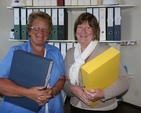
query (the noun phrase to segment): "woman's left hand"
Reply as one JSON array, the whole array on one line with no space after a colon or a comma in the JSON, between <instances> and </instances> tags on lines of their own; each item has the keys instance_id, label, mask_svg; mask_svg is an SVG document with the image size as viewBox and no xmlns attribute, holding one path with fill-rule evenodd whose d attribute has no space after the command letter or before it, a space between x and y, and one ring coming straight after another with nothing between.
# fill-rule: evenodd
<instances>
[{"instance_id":1,"label":"woman's left hand","mask_svg":"<svg viewBox=\"0 0 141 113\"><path fill-rule=\"evenodd\" d=\"M88 100L92 101L96 101L104 98L104 94L103 90L99 89L95 89L93 90L87 91L85 87L84 89L85 93L88 99Z\"/></svg>"},{"instance_id":2,"label":"woman's left hand","mask_svg":"<svg viewBox=\"0 0 141 113\"><path fill-rule=\"evenodd\" d=\"M49 102L49 101L52 97L52 89L50 88L46 88L48 89L42 90L40 91L38 99L38 103L40 103L39 106L42 106L48 102Z\"/></svg>"}]
</instances>

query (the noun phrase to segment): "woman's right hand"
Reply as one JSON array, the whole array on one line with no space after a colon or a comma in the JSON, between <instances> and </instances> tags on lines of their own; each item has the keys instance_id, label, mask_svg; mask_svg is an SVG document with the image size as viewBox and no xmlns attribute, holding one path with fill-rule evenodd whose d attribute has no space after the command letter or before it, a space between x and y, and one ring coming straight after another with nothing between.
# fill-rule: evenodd
<instances>
[{"instance_id":1,"label":"woman's right hand","mask_svg":"<svg viewBox=\"0 0 141 113\"><path fill-rule=\"evenodd\" d=\"M43 87L31 87L33 88L29 88L27 92L27 98L29 98L37 102L39 105L40 106L44 105L47 101L46 101L39 99L42 95L42 98L44 96L48 97L48 102L50 100L51 96L49 95L48 94L49 91L46 89L47 90L43 90L42 91Z\"/></svg>"},{"instance_id":2,"label":"woman's right hand","mask_svg":"<svg viewBox=\"0 0 141 113\"><path fill-rule=\"evenodd\" d=\"M71 94L73 95L82 101L87 105L90 105L89 101L86 95L85 94L83 87L75 85L71 87Z\"/></svg>"}]
</instances>

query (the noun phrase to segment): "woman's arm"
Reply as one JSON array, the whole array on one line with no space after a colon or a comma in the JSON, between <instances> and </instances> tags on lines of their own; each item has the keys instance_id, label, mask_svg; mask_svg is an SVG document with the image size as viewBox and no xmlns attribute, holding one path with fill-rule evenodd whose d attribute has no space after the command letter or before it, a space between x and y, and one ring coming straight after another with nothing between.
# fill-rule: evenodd
<instances>
[{"instance_id":1,"label":"woman's arm","mask_svg":"<svg viewBox=\"0 0 141 113\"><path fill-rule=\"evenodd\" d=\"M57 95L59 93L61 93L59 92L63 89L65 82L66 78L65 80L65 76L60 76L60 78L56 84L55 83L54 87L50 88L52 89L52 95L53 97Z\"/></svg>"},{"instance_id":2,"label":"woman's arm","mask_svg":"<svg viewBox=\"0 0 141 113\"><path fill-rule=\"evenodd\" d=\"M20 86L16 84L10 80L6 78L0 78L0 93L5 96L18 97L26 97L31 99L35 101L40 105L42 105L42 102L38 100L39 96L40 98L41 90L43 87L37 87L27 88ZM42 93L44 93L43 91Z\"/></svg>"},{"instance_id":3,"label":"woman's arm","mask_svg":"<svg viewBox=\"0 0 141 113\"><path fill-rule=\"evenodd\" d=\"M10 80L6 78L0 78L0 93L7 96L11 96L18 97L25 96L27 91L27 89L23 87L17 85L13 82Z\"/></svg>"}]
</instances>

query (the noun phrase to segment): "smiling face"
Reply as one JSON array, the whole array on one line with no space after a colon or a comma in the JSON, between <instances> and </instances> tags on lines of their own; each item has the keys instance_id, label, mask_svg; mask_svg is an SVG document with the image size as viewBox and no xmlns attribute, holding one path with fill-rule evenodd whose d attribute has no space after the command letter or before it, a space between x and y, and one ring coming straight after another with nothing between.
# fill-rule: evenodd
<instances>
[{"instance_id":1,"label":"smiling face","mask_svg":"<svg viewBox=\"0 0 141 113\"><path fill-rule=\"evenodd\" d=\"M39 48L39 47L43 48L45 43L47 40L49 36L50 35L51 35L53 28L52 20L51 15L50 17L47 13L40 11L36 11L38 12L33 12L29 15L28 20L28 22L26 26L26 29L28 33L30 40L30 41L32 48Z\"/></svg>"},{"instance_id":2,"label":"smiling face","mask_svg":"<svg viewBox=\"0 0 141 113\"><path fill-rule=\"evenodd\" d=\"M33 44L36 45L43 46L47 39L48 39L49 33L47 30L49 29L49 27L48 23L41 19L38 18L34 20L32 24L32 28L29 33L31 41L32 46Z\"/></svg>"},{"instance_id":3,"label":"smiling face","mask_svg":"<svg viewBox=\"0 0 141 113\"><path fill-rule=\"evenodd\" d=\"M94 34L92 29L93 28L89 26L88 21L84 21L83 23L77 26L76 31L76 37L79 43L84 46L87 47L89 44L94 38Z\"/></svg>"},{"instance_id":4,"label":"smiling face","mask_svg":"<svg viewBox=\"0 0 141 113\"><path fill-rule=\"evenodd\" d=\"M78 39L78 41L81 45L81 47L82 51L87 47L92 40L99 40L100 34L100 29L99 24L95 16L94 15L87 12L83 12L85 13L81 13L76 20L74 24L74 36L77 41Z\"/></svg>"}]
</instances>

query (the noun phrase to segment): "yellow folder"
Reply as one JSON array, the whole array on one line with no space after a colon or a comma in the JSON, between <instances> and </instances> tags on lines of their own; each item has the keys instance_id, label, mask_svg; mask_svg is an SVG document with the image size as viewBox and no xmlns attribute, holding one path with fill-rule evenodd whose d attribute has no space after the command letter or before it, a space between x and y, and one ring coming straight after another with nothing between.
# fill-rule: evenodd
<instances>
[{"instance_id":1,"label":"yellow folder","mask_svg":"<svg viewBox=\"0 0 141 113\"><path fill-rule=\"evenodd\" d=\"M82 66L81 67L82 78L83 86L85 86L87 90L91 90L96 88L103 89L109 85L113 82L118 78L118 72L120 56L120 52L114 48L112 47L111 47L93 59ZM90 102L90 106L92 107L97 104L100 100L95 102Z\"/></svg>"}]
</instances>

